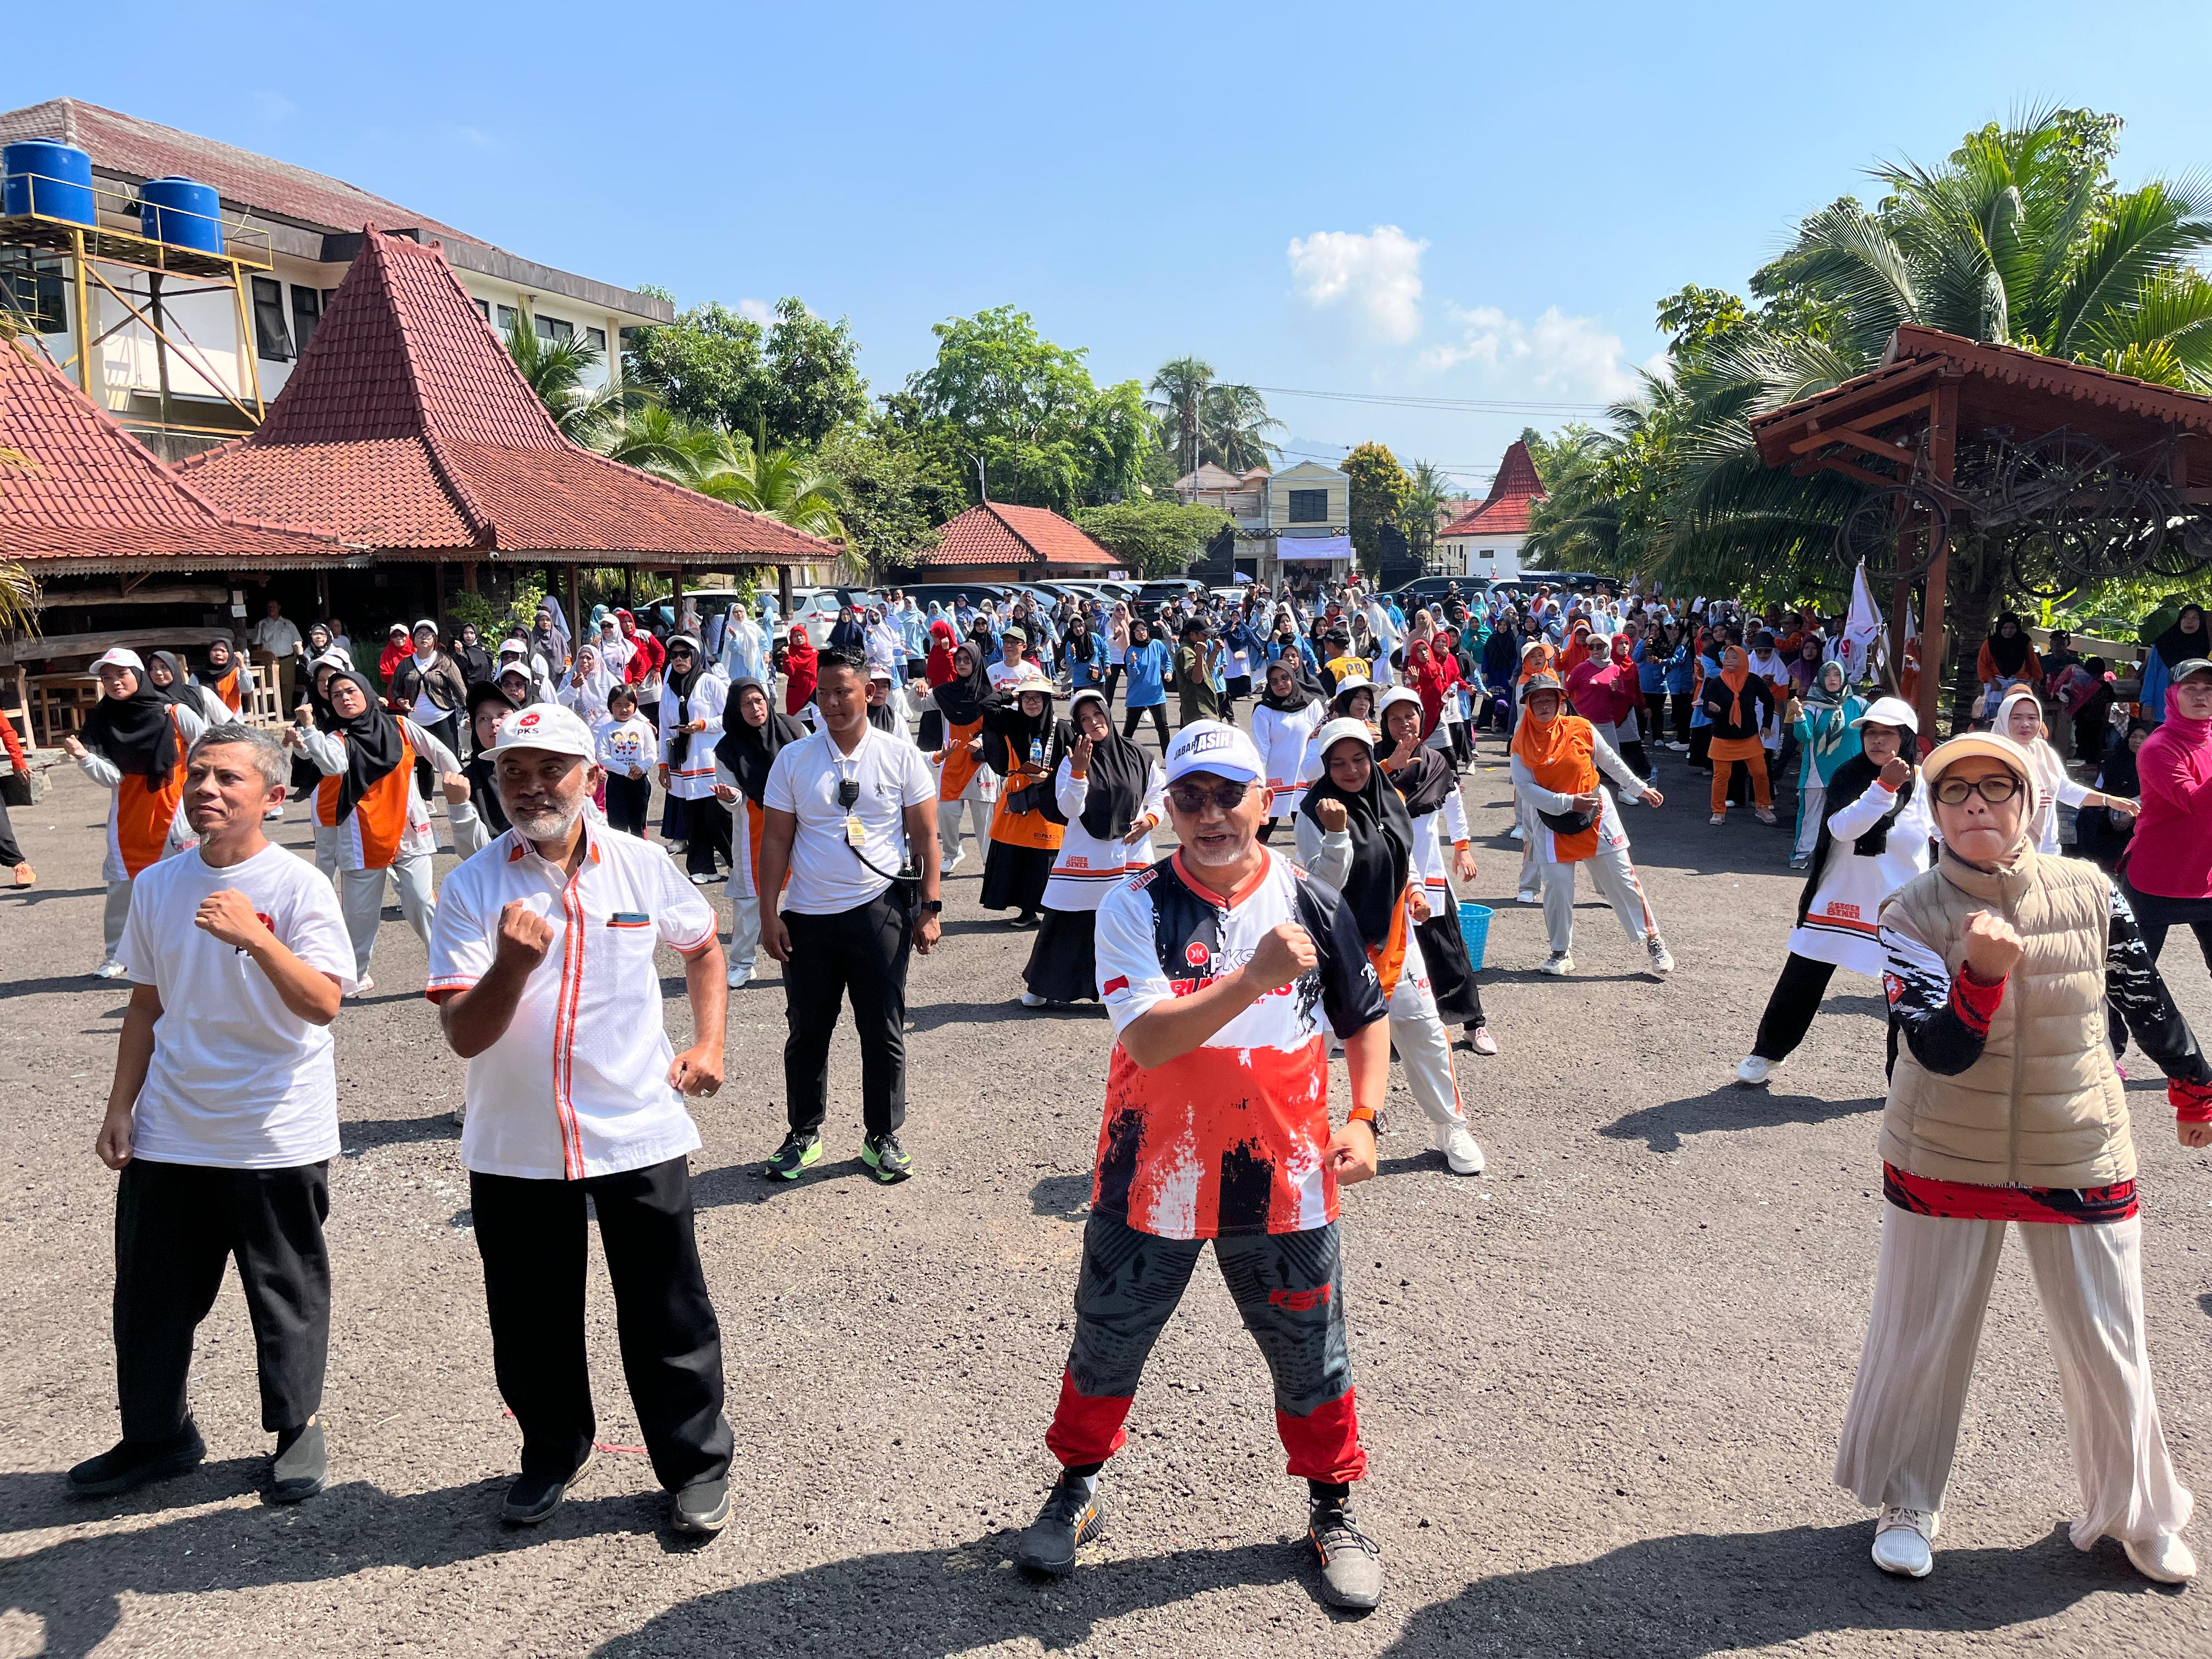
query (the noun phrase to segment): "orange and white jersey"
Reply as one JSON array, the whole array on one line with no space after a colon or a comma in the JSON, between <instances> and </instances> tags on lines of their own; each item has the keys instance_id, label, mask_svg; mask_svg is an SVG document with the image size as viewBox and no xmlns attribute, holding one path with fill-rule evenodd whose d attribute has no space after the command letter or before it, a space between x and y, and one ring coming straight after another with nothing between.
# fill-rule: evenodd
<instances>
[{"instance_id":1,"label":"orange and white jersey","mask_svg":"<svg viewBox=\"0 0 2212 1659\"><path fill-rule=\"evenodd\" d=\"M1328 716L1328 704L1316 696L1297 710L1282 713L1256 703L1250 714L1251 733L1266 762L1267 782L1274 795L1270 816L1278 819L1294 817L1302 805L1304 788L1315 775L1309 769L1308 747L1312 736Z\"/></svg>"},{"instance_id":2,"label":"orange and white jersey","mask_svg":"<svg viewBox=\"0 0 2212 1659\"><path fill-rule=\"evenodd\" d=\"M398 716L403 741L401 763L369 790L343 821L337 817L339 786L347 765L344 733L309 731L301 733L305 753L325 775L316 793L315 817L319 826L337 829L338 867L343 870L386 869L402 858L435 853L436 838L428 805L416 784L416 758L427 758L439 775L459 771L460 764L450 750L412 720Z\"/></svg>"},{"instance_id":3,"label":"orange and white jersey","mask_svg":"<svg viewBox=\"0 0 2212 1659\"><path fill-rule=\"evenodd\" d=\"M156 785L139 775L126 775L96 748L89 748L79 766L90 779L111 791L102 878L111 883L134 879L141 871L181 848L197 842L182 811L185 757L191 745L208 727L200 715L181 706L172 706L169 715L176 729L176 763L167 782Z\"/></svg>"},{"instance_id":4,"label":"orange and white jersey","mask_svg":"<svg viewBox=\"0 0 2212 1659\"><path fill-rule=\"evenodd\" d=\"M1154 860L1150 834L1134 842L1096 840L1085 828L1080 817L1088 796L1088 780L1073 779L1071 760L1062 759L1055 776L1056 805L1068 820L1042 898L1045 908L1063 912L1095 911L1115 886L1149 867ZM1160 823L1164 816L1165 774L1158 762L1152 762L1139 813Z\"/></svg>"}]
</instances>

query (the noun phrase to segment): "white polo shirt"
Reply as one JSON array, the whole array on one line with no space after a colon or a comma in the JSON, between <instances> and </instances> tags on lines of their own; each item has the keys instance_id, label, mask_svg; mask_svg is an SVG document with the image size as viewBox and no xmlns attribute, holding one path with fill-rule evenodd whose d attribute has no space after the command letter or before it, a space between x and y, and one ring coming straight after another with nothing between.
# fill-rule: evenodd
<instances>
[{"instance_id":1,"label":"white polo shirt","mask_svg":"<svg viewBox=\"0 0 2212 1659\"><path fill-rule=\"evenodd\" d=\"M335 1157L339 1152L331 1030L295 1015L252 957L197 926L201 902L218 890L240 890L286 949L349 992L355 988L354 958L335 890L311 862L274 844L236 865L210 866L196 848L146 868L132 885L130 912L117 952L131 982L154 987L161 1000L153 1055L134 1110L133 1154L149 1162L243 1169L295 1168Z\"/></svg>"},{"instance_id":2,"label":"white polo shirt","mask_svg":"<svg viewBox=\"0 0 2212 1659\"><path fill-rule=\"evenodd\" d=\"M512 1022L498 1041L467 1063L463 1161L471 1171L532 1179L578 1179L649 1167L699 1147L697 1130L666 1073L675 1054L659 1012L662 999L654 949L662 943L685 953L707 945L716 931L714 910L660 846L586 821L586 849L574 878L546 861L511 830L454 870L442 888L430 939L428 995L435 1002L477 984L492 968L503 905L519 899L550 922L555 933L544 957L528 979Z\"/></svg>"},{"instance_id":3,"label":"white polo shirt","mask_svg":"<svg viewBox=\"0 0 2212 1659\"><path fill-rule=\"evenodd\" d=\"M869 903L885 890L907 854L902 813L909 807L935 803L938 783L919 748L864 725L861 740L849 757L842 753L826 730L781 749L775 757L763 793L766 808L793 813L798 820L782 909L805 915L836 915ZM848 779L859 784L859 797L849 811L863 823L865 843L856 850L848 841L840 784Z\"/></svg>"}]
</instances>

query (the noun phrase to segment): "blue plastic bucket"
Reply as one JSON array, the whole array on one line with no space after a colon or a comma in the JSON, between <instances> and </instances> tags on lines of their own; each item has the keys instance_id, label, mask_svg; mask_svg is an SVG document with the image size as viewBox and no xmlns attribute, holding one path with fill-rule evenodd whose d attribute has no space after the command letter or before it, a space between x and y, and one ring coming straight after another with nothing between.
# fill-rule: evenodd
<instances>
[{"instance_id":1,"label":"blue plastic bucket","mask_svg":"<svg viewBox=\"0 0 2212 1659\"><path fill-rule=\"evenodd\" d=\"M1492 915L1492 908L1469 902L1461 902L1457 907L1460 929L1471 966L1478 971L1483 968L1487 936Z\"/></svg>"}]
</instances>

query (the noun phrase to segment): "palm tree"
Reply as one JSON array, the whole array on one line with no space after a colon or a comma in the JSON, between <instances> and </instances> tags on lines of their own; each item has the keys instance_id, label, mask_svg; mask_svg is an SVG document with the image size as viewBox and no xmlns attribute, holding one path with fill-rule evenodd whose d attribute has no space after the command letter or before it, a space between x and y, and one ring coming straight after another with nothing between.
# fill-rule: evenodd
<instances>
[{"instance_id":1,"label":"palm tree","mask_svg":"<svg viewBox=\"0 0 2212 1659\"><path fill-rule=\"evenodd\" d=\"M586 377L600 365L604 353L580 337L551 338L539 335L529 313L519 307L504 338L508 355L565 436L587 447L629 411L643 406L650 398L643 388L611 383L594 389L586 386Z\"/></svg>"},{"instance_id":2,"label":"palm tree","mask_svg":"<svg viewBox=\"0 0 2212 1659\"><path fill-rule=\"evenodd\" d=\"M1268 432L1285 429L1283 422L1269 415L1263 396L1249 385L1213 384L1204 389L1199 415L1198 457L1240 475L1280 456L1280 447L1267 439Z\"/></svg>"},{"instance_id":3,"label":"palm tree","mask_svg":"<svg viewBox=\"0 0 2212 1659\"><path fill-rule=\"evenodd\" d=\"M1214 372L1211 365L1194 356L1184 356L1163 364L1151 381L1149 390L1157 396L1146 399L1146 408L1176 434L1175 454L1177 465L1183 473L1194 472L1200 459L1200 435L1207 391L1213 384Z\"/></svg>"},{"instance_id":4,"label":"palm tree","mask_svg":"<svg viewBox=\"0 0 2212 1659\"><path fill-rule=\"evenodd\" d=\"M843 500L837 483L817 465L812 455L794 448L769 447L720 428L711 429L704 455L698 463L690 486L714 498L763 515L823 539L844 543L847 534L842 514ZM849 574L865 576L865 564L848 544L840 557Z\"/></svg>"},{"instance_id":5,"label":"palm tree","mask_svg":"<svg viewBox=\"0 0 2212 1659\"><path fill-rule=\"evenodd\" d=\"M1411 484L1403 511L1403 527L1411 550L1425 564L1433 554L1439 516L1446 502L1456 494L1454 481L1433 464L1419 460L1412 471Z\"/></svg>"}]
</instances>

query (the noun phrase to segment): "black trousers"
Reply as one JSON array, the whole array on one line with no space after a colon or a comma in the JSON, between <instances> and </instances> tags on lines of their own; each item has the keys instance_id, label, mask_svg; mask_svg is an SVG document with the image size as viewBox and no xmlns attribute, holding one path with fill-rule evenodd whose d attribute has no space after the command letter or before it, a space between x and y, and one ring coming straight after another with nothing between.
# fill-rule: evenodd
<instances>
[{"instance_id":1,"label":"black trousers","mask_svg":"<svg viewBox=\"0 0 2212 1659\"><path fill-rule=\"evenodd\" d=\"M0 868L10 869L26 861L19 843L15 838L4 800L0 800Z\"/></svg>"},{"instance_id":2,"label":"black trousers","mask_svg":"<svg viewBox=\"0 0 2212 1659\"><path fill-rule=\"evenodd\" d=\"M456 758L460 758L461 720L458 711L447 713L442 719L422 728L428 735L436 738L455 755Z\"/></svg>"},{"instance_id":3,"label":"black trousers","mask_svg":"<svg viewBox=\"0 0 2212 1659\"><path fill-rule=\"evenodd\" d=\"M1692 769L1710 773L1714 768L1709 752L1712 727L1709 726L1692 727L1688 741L1690 745L1688 763Z\"/></svg>"},{"instance_id":4,"label":"black trousers","mask_svg":"<svg viewBox=\"0 0 2212 1659\"><path fill-rule=\"evenodd\" d=\"M1675 736L1674 741L1686 744L1692 743L1692 721L1694 713L1694 703L1687 692L1673 693Z\"/></svg>"},{"instance_id":5,"label":"black trousers","mask_svg":"<svg viewBox=\"0 0 2212 1659\"><path fill-rule=\"evenodd\" d=\"M1644 728L1650 733L1654 743L1664 743L1667 732L1666 711L1667 692L1661 690L1644 693Z\"/></svg>"},{"instance_id":6,"label":"black trousers","mask_svg":"<svg viewBox=\"0 0 2212 1659\"><path fill-rule=\"evenodd\" d=\"M161 1440L179 1432L189 1418L186 1389L196 1329L211 1309L229 1259L234 1255L255 1339L263 1427L275 1432L304 1425L319 1408L325 1375L330 1318L330 1266L321 1228L328 1212L327 1166L323 1163L283 1169L236 1169L165 1164L134 1158L122 1170L116 1204L113 1326L124 1439L135 1442Z\"/></svg>"},{"instance_id":7,"label":"black trousers","mask_svg":"<svg viewBox=\"0 0 2212 1659\"><path fill-rule=\"evenodd\" d=\"M1141 719L1149 715L1158 736L1164 754L1170 741L1164 702L1144 708L1131 708L1127 710L1122 734L1125 738L1133 738Z\"/></svg>"},{"instance_id":8,"label":"black trousers","mask_svg":"<svg viewBox=\"0 0 2212 1659\"><path fill-rule=\"evenodd\" d=\"M1802 1042L1835 970L1833 965L1790 952L1771 995L1759 1024L1752 1054L1773 1062L1785 1059Z\"/></svg>"},{"instance_id":9,"label":"black trousers","mask_svg":"<svg viewBox=\"0 0 2212 1659\"><path fill-rule=\"evenodd\" d=\"M732 821L729 811L720 799L709 795L684 801L687 874L712 877L718 873L717 854L722 865L734 869L735 864L731 842Z\"/></svg>"},{"instance_id":10,"label":"black trousers","mask_svg":"<svg viewBox=\"0 0 2212 1659\"><path fill-rule=\"evenodd\" d=\"M1124 672L1123 664L1115 663L1108 665L1103 688L1103 694L1109 709L1115 690Z\"/></svg>"},{"instance_id":11,"label":"black trousers","mask_svg":"<svg viewBox=\"0 0 2212 1659\"><path fill-rule=\"evenodd\" d=\"M727 1475L733 1437L723 1413L724 1383L718 1322L710 1302L696 1247L687 1158L679 1157L645 1168L576 1181L520 1178L471 1172L473 1222L483 1268L496 1382L522 1431L524 1473L561 1477L580 1467L592 1447L596 1427L586 1354L586 1198L596 1212L614 1299L624 1375L656 1476L670 1492Z\"/></svg>"},{"instance_id":12,"label":"black trousers","mask_svg":"<svg viewBox=\"0 0 2212 1659\"><path fill-rule=\"evenodd\" d=\"M869 903L827 916L782 912L790 939L790 957L784 966L788 1031L784 1054L788 1124L793 1131L817 1133L826 1116L828 1055L842 1003L849 1000L861 1048L863 1121L869 1137L896 1132L904 1121L906 1100L906 1054L903 1037L907 974L916 918L893 886Z\"/></svg>"},{"instance_id":13,"label":"black trousers","mask_svg":"<svg viewBox=\"0 0 2212 1659\"><path fill-rule=\"evenodd\" d=\"M646 834L652 785L650 778L633 778L610 773L605 782L607 820L612 829L641 837Z\"/></svg>"},{"instance_id":14,"label":"black trousers","mask_svg":"<svg viewBox=\"0 0 2212 1659\"><path fill-rule=\"evenodd\" d=\"M2154 963L2162 951L2169 930L2175 926L2190 927L2205 958L2208 969L2212 969L2212 898L2183 899L2142 893L2124 877L2122 890L2136 919L2147 950Z\"/></svg>"}]
</instances>

